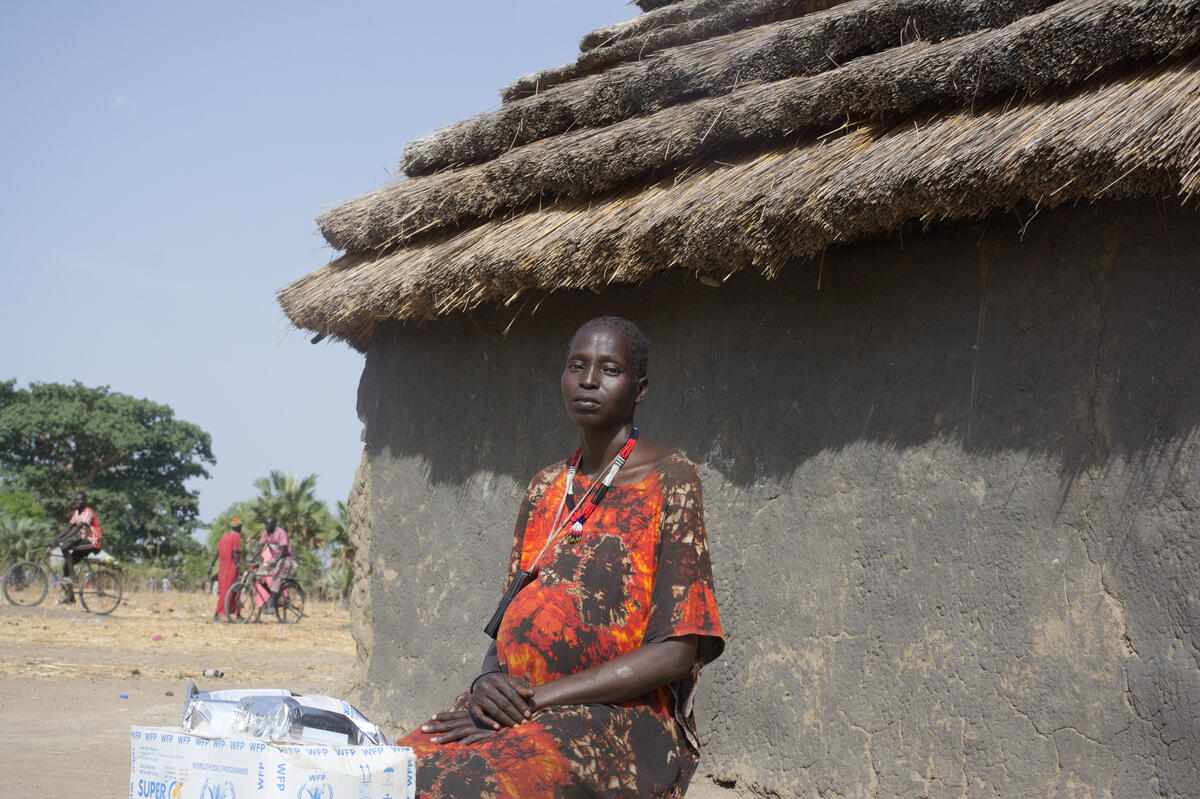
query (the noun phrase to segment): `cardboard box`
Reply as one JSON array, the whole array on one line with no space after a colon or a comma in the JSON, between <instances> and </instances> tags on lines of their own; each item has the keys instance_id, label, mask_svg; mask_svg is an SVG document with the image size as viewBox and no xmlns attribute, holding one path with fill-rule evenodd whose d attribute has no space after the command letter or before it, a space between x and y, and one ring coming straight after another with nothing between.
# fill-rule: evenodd
<instances>
[{"instance_id":1,"label":"cardboard box","mask_svg":"<svg viewBox=\"0 0 1200 799\"><path fill-rule=\"evenodd\" d=\"M132 727L131 736L130 799L246 799L268 797L283 799L415 799L415 758L410 748L389 746L280 745L249 739L212 739L197 737L172 728Z\"/></svg>"}]
</instances>

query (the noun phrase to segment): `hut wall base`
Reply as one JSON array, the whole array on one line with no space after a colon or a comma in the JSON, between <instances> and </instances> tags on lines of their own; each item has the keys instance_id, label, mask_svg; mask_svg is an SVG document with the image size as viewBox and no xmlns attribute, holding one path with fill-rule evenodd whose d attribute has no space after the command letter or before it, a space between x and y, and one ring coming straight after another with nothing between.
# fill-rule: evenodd
<instances>
[{"instance_id":1,"label":"hut wall base","mask_svg":"<svg viewBox=\"0 0 1200 799\"><path fill-rule=\"evenodd\" d=\"M1200 211L1141 199L946 227L829 252L823 260L789 265L775 282L738 274L717 290L681 273L664 274L643 287L551 296L531 316L517 307L376 332L359 393L371 478L371 649L365 656L364 708L400 729L412 728L466 687L488 645L481 629L502 587L514 519L525 483L541 466L569 455L575 442L554 387L565 342L579 321L619 309L644 327L651 340L650 397L638 416L644 434L679 447L702 468L717 590L730 646L704 673L697 713L705 745L701 770L747 790L774 795L1200 795L1200 719L1185 709L1200 705Z\"/></svg>"}]
</instances>

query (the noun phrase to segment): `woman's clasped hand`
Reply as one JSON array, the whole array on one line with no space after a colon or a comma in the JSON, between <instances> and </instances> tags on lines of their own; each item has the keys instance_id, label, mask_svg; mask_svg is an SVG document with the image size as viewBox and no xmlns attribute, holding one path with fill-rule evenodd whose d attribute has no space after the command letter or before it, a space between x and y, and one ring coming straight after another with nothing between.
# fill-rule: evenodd
<instances>
[{"instance_id":1,"label":"woman's clasped hand","mask_svg":"<svg viewBox=\"0 0 1200 799\"><path fill-rule=\"evenodd\" d=\"M503 727L512 727L532 717L535 707L532 701L534 691L518 679L499 671L485 673L476 678L468 695L463 698L468 708L462 710L453 710L434 714L421 728L422 732L433 735L433 742L440 744L455 742L470 743L492 735Z\"/></svg>"}]
</instances>

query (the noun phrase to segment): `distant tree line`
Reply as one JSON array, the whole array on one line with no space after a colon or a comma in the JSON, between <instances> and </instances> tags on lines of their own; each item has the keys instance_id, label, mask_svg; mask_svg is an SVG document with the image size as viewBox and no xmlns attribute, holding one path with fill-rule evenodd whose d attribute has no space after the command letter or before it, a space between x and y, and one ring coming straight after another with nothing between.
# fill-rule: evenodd
<instances>
[{"instance_id":1,"label":"distant tree line","mask_svg":"<svg viewBox=\"0 0 1200 799\"><path fill-rule=\"evenodd\" d=\"M259 493L251 498L233 503L212 522L208 536L208 554L200 568L206 569L221 537L229 528L234 517L243 521L243 547L246 557L253 556L267 517L273 517L288 532L295 558L294 574L310 592L329 597L341 597L347 593L353 577L353 550L348 539L345 503L338 501L335 515L315 493L318 476L313 473L300 479L274 469L268 476L256 479L253 484Z\"/></svg>"},{"instance_id":2,"label":"distant tree line","mask_svg":"<svg viewBox=\"0 0 1200 799\"><path fill-rule=\"evenodd\" d=\"M315 494L317 475L296 478L277 470L253 482L257 495L233 504L209 524L208 548L196 541L192 533L205 527L198 518L198 491L184 485L193 478L209 476L206 467L215 464L210 435L192 423L176 418L171 407L111 391L108 387L89 388L81 384L33 383L22 389L13 380L0 382L0 559L5 562L40 557L42 545L66 526L74 493L85 490L102 523L104 550L120 561L169 571L194 586L201 586L217 542L234 517L242 519L246 557L253 555L267 516L273 516L289 532L297 558L296 574L313 592L344 596L353 577L353 552L347 535L345 505L339 502L334 513Z\"/></svg>"},{"instance_id":3,"label":"distant tree line","mask_svg":"<svg viewBox=\"0 0 1200 799\"><path fill-rule=\"evenodd\" d=\"M35 548L64 527L70 515L69 504L77 491L85 491L102 522L104 549L118 559L177 562L201 549L190 534L199 526L198 492L184 485L193 478L209 476L205 466L215 464L210 435L196 425L176 418L169 406L111 391L107 386L92 388L81 384L35 383L21 389L14 380L0 382L0 495L7 498L0 501L0 546Z\"/></svg>"}]
</instances>

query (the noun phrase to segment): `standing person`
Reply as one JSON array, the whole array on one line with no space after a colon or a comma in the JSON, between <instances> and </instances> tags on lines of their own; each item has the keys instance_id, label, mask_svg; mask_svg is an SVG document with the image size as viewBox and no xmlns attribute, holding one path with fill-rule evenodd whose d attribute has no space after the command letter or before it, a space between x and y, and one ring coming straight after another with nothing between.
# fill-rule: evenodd
<instances>
[{"instance_id":1,"label":"standing person","mask_svg":"<svg viewBox=\"0 0 1200 799\"><path fill-rule=\"evenodd\" d=\"M210 582L216 579L218 599L213 621L219 621L224 616L240 615L240 607L226 607L226 595L229 589L236 580L240 569L242 541L241 533L242 523L240 519L236 518L230 522L230 529L220 538L216 552L208 570ZM213 566L219 561L220 566L217 575L212 574ZM230 597L230 601L236 605L237 597Z\"/></svg>"},{"instance_id":2,"label":"standing person","mask_svg":"<svg viewBox=\"0 0 1200 799\"><path fill-rule=\"evenodd\" d=\"M700 755L692 707L699 670L722 653L724 641L714 596L698 473L683 454L640 436L633 423L634 410L647 396L647 344L641 332L626 319L604 317L586 322L573 337L560 382L567 415L578 427L581 443L572 458L545 468L531 481L518 516L508 572L510 585L525 585L487 629L496 633L476 678L451 708L434 716L398 743L413 747L418 757L417 792L422 799L493 797L683 797Z\"/></svg>"},{"instance_id":3,"label":"standing person","mask_svg":"<svg viewBox=\"0 0 1200 799\"><path fill-rule=\"evenodd\" d=\"M74 565L87 556L101 549L101 528L95 511L88 506L86 493L81 491L74 495L74 511L65 530L56 537L54 544L59 545L63 560L62 596L60 602L69 604L74 602Z\"/></svg>"},{"instance_id":4,"label":"standing person","mask_svg":"<svg viewBox=\"0 0 1200 799\"><path fill-rule=\"evenodd\" d=\"M293 556L287 531L282 526L278 526L276 518L272 516L266 519L265 528L260 539L256 559L261 555L264 566L267 567L267 585L270 590L270 596L264 596L261 587L259 596L260 602L266 610L273 609L282 580L288 576L293 562Z\"/></svg>"}]
</instances>

